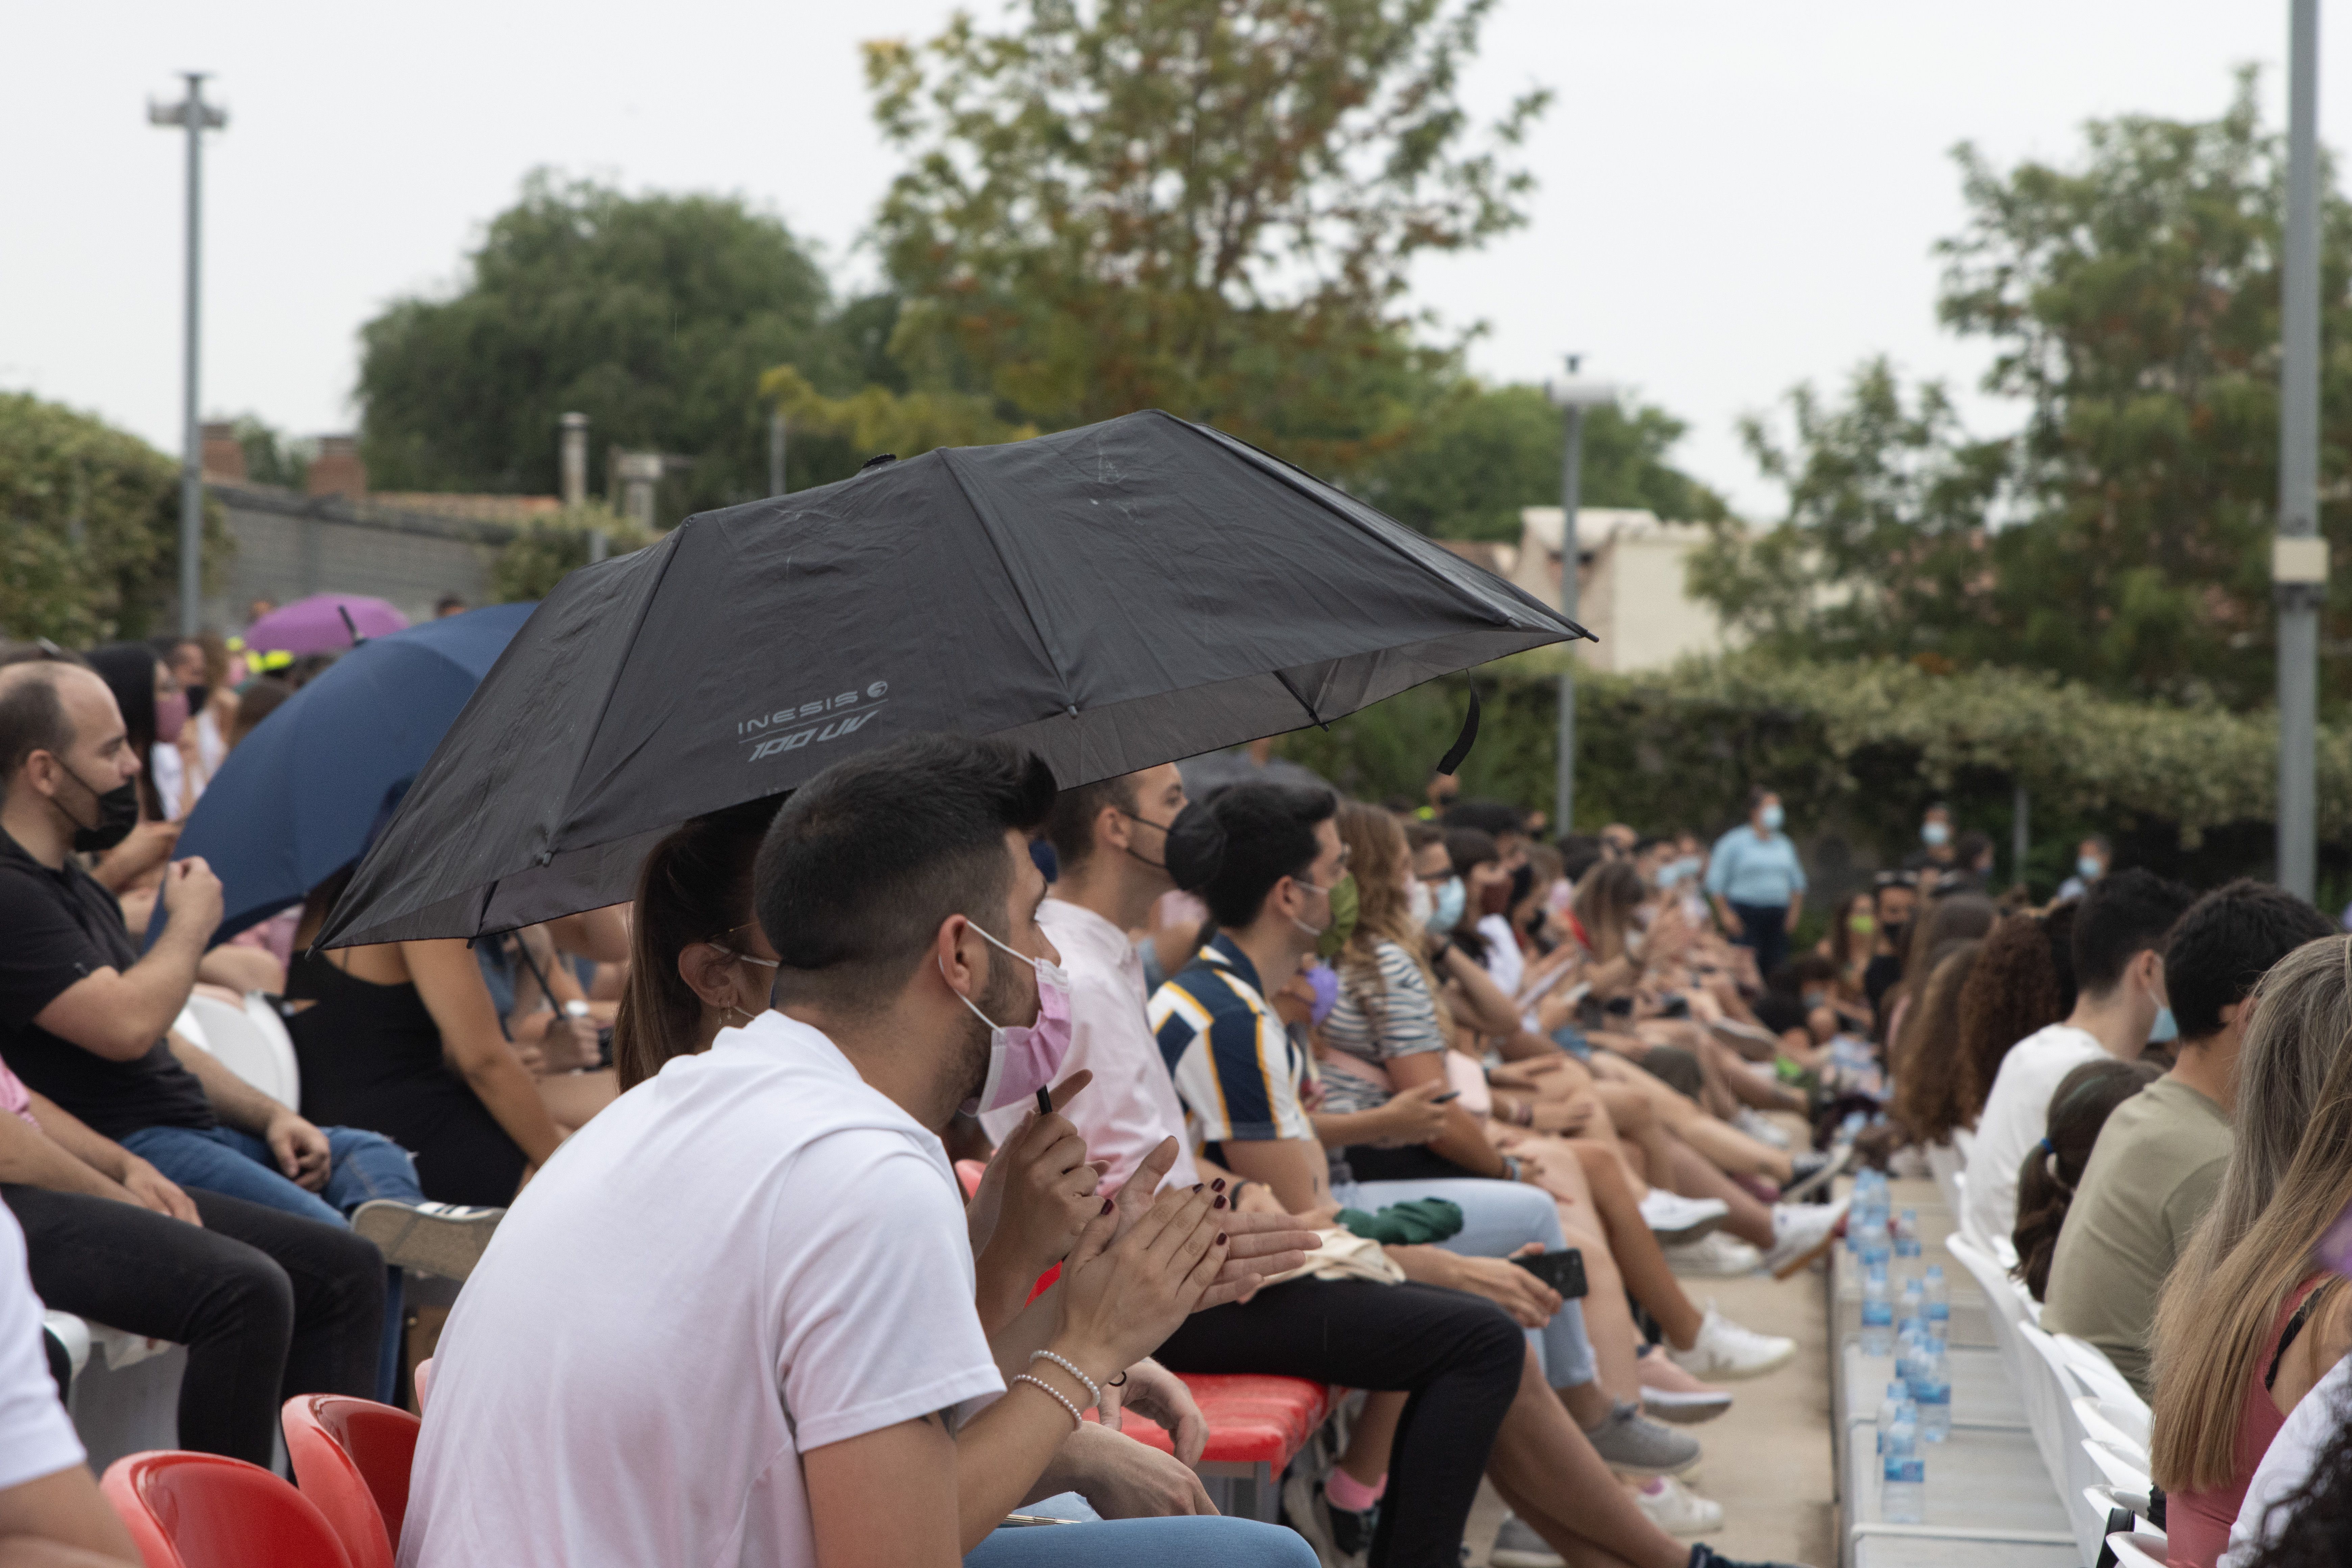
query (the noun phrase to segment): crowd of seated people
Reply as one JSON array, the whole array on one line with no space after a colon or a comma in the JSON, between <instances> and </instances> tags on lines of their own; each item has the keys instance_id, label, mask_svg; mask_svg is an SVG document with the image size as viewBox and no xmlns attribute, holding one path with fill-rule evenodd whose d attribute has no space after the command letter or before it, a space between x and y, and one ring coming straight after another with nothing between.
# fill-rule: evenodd
<instances>
[{"instance_id":1,"label":"crowd of seated people","mask_svg":"<svg viewBox=\"0 0 2352 1568\"><path fill-rule=\"evenodd\" d=\"M1924 1144L1966 1140L1964 1232L2002 1257L2041 1307L2041 1328L2094 1344L2151 1406L2150 1465L2162 1501L2168 1562L2188 1568L2340 1562L2352 1529L2352 942L2310 903L2269 885L2241 879L2201 895L2138 868L2116 869L2105 840L2086 839L2070 895L2042 910L1987 903L1978 884L1927 900L1882 1014L1900 1133Z\"/></svg>"},{"instance_id":2,"label":"crowd of seated people","mask_svg":"<svg viewBox=\"0 0 2352 1568\"><path fill-rule=\"evenodd\" d=\"M218 943L219 885L201 861L171 858L178 824L239 742L296 688L191 640L0 658L0 1194L47 1305L188 1346L180 1441L267 1464L277 1403L302 1392L394 1395L404 1354L401 1265L471 1277L441 1338L403 1563L681 1562L739 1554L785 1563L1453 1564L1482 1481L1509 1507L1491 1562L1708 1565L1726 1510L1686 1482L1735 1383L1787 1366L1795 1344L1736 1323L1688 1281L1803 1266L1834 1240L1853 1120L1923 1143L1970 1134L1964 1229L2013 1256L2050 1328L2090 1340L2151 1400L2176 1562L2284 1562L2318 1549L2352 1478L2339 1360L2352 1346L2352 1305L2329 1242L2352 1199L2352 952L2308 903L2244 881L2206 894L2084 855L2084 891L2040 910L1991 894L1989 846L1931 815L1918 860L1835 902L1818 946L1793 943L1808 887L1774 794L1714 843L1623 828L1544 844L1511 807L1452 796L1402 813L1299 783L1244 782L1193 802L1173 763L1061 791L1037 759L997 743L918 737L838 764L793 794L688 822L648 854L634 902L485 940L314 950L348 866L253 940ZM1206 1436L1186 1375L1284 1373L1355 1393L1282 1494L1286 1531L1214 1517L1191 1468ZM276 996L302 1072L299 1105L273 1101L173 1026L204 985ZM1118 1436L1139 1419L1169 1428L1174 1458ZM948 1151L986 1164L966 1198Z\"/></svg>"}]
</instances>

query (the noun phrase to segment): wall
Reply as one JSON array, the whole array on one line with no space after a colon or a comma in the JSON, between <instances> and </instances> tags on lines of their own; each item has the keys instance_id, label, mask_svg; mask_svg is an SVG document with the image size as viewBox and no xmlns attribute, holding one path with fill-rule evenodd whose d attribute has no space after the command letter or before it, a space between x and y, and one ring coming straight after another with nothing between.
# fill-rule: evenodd
<instances>
[{"instance_id":1,"label":"wall","mask_svg":"<svg viewBox=\"0 0 2352 1568\"><path fill-rule=\"evenodd\" d=\"M1601 640L1576 645L1579 662L1596 670L1622 672L1663 668L1687 656L1718 654L1730 644L1712 606L1687 595L1684 569L1687 554L1708 538L1705 525L1662 521L1646 510L1578 509L1580 568L1578 620ZM1516 553L1512 581L1547 604L1558 604L1561 544L1561 510L1556 506L1522 509L1523 537Z\"/></svg>"},{"instance_id":2,"label":"wall","mask_svg":"<svg viewBox=\"0 0 2352 1568\"><path fill-rule=\"evenodd\" d=\"M222 507L236 550L204 607L204 623L228 631L247 624L247 606L258 596L282 604L314 593L332 591L377 596L393 603L415 622L430 618L436 601L453 592L475 606L488 602L488 566L498 548L516 536L512 527L327 496L305 497L280 489L214 482L207 490Z\"/></svg>"}]
</instances>

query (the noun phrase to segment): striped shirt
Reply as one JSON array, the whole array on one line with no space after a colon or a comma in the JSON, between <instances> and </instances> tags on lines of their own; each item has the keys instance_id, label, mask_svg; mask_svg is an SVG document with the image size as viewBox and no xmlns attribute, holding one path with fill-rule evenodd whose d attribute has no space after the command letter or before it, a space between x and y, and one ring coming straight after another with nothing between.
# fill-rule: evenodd
<instances>
[{"instance_id":1,"label":"striped shirt","mask_svg":"<svg viewBox=\"0 0 2352 1568\"><path fill-rule=\"evenodd\" d=\"M1358 970L1342 968L1338 1000L1320 1030L1324 1046L1348 1056L1383 1066L1395 1058L1442 1051L1444 1047L1429 986L1419 966L1400 944L1384 941L1374 947L1380 984ZM1391 1096L1370 1080L1328 1067L1322 1077L1323 1110L1339 1113L1375 1110Z\"/></svg>"},{"instance_id":2,"label":"striped shirt","mask_svg":"<svg viewBox=\"0 0 2352 1568\"><path fill-rule=\"evenodd\" d=\"M1173 978L1163 984L1150 1000L1146 1018L1181 1099L1197 1121L1202 1142L1316 1138L1300 1094L1307 1059L1263 994L1254 965L1226 933L1221 933Z\"/></svg>"}]
</instances>

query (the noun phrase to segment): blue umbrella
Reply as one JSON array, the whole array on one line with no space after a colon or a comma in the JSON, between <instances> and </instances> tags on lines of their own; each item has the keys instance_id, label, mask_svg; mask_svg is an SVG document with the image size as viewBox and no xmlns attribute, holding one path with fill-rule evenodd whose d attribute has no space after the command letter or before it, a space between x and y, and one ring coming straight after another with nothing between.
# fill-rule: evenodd
<instances>
[{"instance_id":1,"label":"blue umbrella","mask_svg":"<svg viewBox=\"0 0 2352 1568\"><path fill-rule=\"evenodd\" d=\"M304 899L312 888L360 856L389 795L415 776L535 605L516 604L486 607L362 642L268 716L228 757L196 804L176 845L175 858L202 856L223 882L225 917L213 939L216 943ZM161 903L150 938L161 930Z\"/></svg>"}]
</instances>

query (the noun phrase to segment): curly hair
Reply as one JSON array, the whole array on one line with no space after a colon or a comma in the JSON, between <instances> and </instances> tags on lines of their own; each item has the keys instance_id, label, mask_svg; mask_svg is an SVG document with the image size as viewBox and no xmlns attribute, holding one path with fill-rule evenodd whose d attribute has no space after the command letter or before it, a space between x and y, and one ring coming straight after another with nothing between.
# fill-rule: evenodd
<instances>
[{"instance_id":1,"label":"curly hair","mask_svg":"<svg viewBox=\"0 0 2352 1568\"><path fill-rule=\"evenodd\" d=\"M2059 1235L2100 1132L2114 1110L2160 1076L2155 1063L2102 1058L2072 1068L2053 1092L2046 1121L2046 1135L2021 1162L2017 1218L2011 1237L2020 1259L2011 1275L2024 1283L2036 1302L2043 1300Z\"/></svg>"},{"instance_id":2,"label":"curly hair","mask_svg":"<svg viewBox=\"0 0 2352 1568\"><path fill-rule=\"evenodd\" d=\"M2019 912L2002 918L1987 935L1973 976L1959 1003L1959 1061L1955 1115L1959 1125L1973 1126L1983 1109L2001 1061L2017 1042L2067 1016L2053 952L2053 943L2041 918Z\"/></svg>"},{"instance_id":3,"label":"curly hair","mask_svg":"<svg viewBox=\"0 0 2352 1568\"><path fill-rule=\"evenodd\" d=\"M1927 979L1916 1002L1907 1011L1892 1058L1895 1116L1919 1143L1947 1142L1957 1121L1958 1001L1977 966L1982 942L1976 938L1963 938L1939 946L1926 967Z\"/></svg>"},{"instance_id":4,"label":"curly hair","mask_svg":"<svg viewBox=\"0 0 2352 1568\"><path fill-rule=\"evenodd\" d=\"M2336 1568L2352 1559L2352 1423L2339 1424L2326 1446L2315 1457L2311 1470L2302 1485L2273 1505L2265 1515L2264 1529L2270 1529L2269 1521L2284 1516L2273 1538L2252 1558L2252 1568Z\"/></svg>"}]
</instances>

